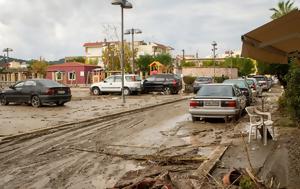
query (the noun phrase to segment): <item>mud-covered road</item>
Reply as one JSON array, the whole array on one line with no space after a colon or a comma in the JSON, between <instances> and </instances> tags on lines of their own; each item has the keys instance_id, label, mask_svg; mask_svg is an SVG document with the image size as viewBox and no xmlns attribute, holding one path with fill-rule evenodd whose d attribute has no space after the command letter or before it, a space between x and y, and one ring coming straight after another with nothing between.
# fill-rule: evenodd
<instances>
[{"instance_id":1,"label":"mud-covered road","mask_svg":"<svg viewBox=\"0 0 300 189\"><path fill-rule=\"evenodd\" d=\"M234 124L230 123L226 124L222 121L212 122L192 122L188 113L188 100L172 103L174 104L165 105L128 115L106 118L100 123L78 129L69 129L38 137L23 141L5 143L0 146L0 188L105 188L112 187L127 171L141 169L156 160L141 161L141 157L147 156L170 155L191 154L206 157L226 138L226 134L231 132ZM196 170L200 163L194 165Z\"/></svg>"}]
</instances>

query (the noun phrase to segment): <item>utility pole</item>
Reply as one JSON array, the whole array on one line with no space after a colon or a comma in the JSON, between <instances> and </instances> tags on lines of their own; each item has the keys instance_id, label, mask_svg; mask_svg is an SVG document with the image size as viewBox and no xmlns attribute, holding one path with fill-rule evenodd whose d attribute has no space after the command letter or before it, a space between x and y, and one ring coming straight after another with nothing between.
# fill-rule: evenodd
<instances>
[{"instance_id":1,"label":"utility pole","mask_svg":"<svg viewBox=\"0 0 300 189\"><path fill-rule=\"evenodd\" d=\"M14 50L10 48L6 48L2 51L7 54L6 55L5 63L8 63L9 59L9 52L12 52Z\"/></svg>"},{"instance_id":2,"label":"utility pole","mask_svg":"<svg viewBox=\"0 0 300 189\"><path fill-rule=\"evenodd\" d=\"M224 51L226 52L224 53L229 55L231 65L230 76L231 80L233 78L232 73L233 64L232 55L235 53L231 50L227 50L229 51Z\"/></svg>"},{"instance_id":3,"label":"utility pole","mask_svg":"<svg viewBox=\"0 0 300 189\"><path fill-rule=\"evenodd\" d=\"M126 30L126 32L124 34L126 35L131 34L132 38L131 44L133 45L131 45L132 49L132 73L135 73L136 70L135 65L135 55L134 51L135 53L134 46L134 34L140 34L143 32L139 29L135 29L134 28Z\"/></svg>"},{"instance_id":4,"label":"utility pole","mask_svg":"<svg viewBox=\"0 0 300 189\"><path fill-rule=\"evenodd\" d=\"M216 53L217 47L216 49L217 44L214 40L212 43L213 49L212 48L213 53L213 57L214 71L214 80L215 78L215 70L216 64L215 66L216 62L215 60L216 58Z\"/></svg>"},{"instance_id":5,"label":"utility pole","mask_svg":"<svg viewBox=\"0 0 300 189\"><path fill-rule=\"evenodd\" d=\"M184 63L185 61L185 51L186 50L182 49L182 59Z\"/></svg>"}]
</instances>

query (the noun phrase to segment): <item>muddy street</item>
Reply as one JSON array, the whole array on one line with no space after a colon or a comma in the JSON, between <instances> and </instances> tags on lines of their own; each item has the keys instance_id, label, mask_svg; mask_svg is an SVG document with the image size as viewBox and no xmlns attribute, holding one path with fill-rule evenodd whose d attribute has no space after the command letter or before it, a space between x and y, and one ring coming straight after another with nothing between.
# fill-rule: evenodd
<instances>
[{"instance_id":1,"label":"muddy street","mask_svg":"<svg viewBox=\"0 0 300 189\"><path fill-rule=\"evenodd\" d=\"M166 158L174 156L178 157L191 155L204 159L209 156L212 152L224 139L225 133L231 131L234 124L230 123L226 124L221 120L216 122L199 122L193 123L188 113L188 101L183 101L157 107L137 113L105 118L100 123L77 129L67 129L50 134L22 141L11 141L0 146L0 188L100 188L104 188L113 187L116 183L127 171L138 170L146 167L150 164L158 164L165 161ZM190 164L190 169L197 169L201 162Z\"/></svg>"}]
</instances>

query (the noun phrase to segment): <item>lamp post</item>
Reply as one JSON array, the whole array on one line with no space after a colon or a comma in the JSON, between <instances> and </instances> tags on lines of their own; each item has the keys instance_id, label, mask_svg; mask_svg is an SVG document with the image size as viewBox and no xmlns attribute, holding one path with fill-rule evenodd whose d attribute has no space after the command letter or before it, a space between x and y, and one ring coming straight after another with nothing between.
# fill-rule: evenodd
<instances>
[{"instance_id":1,"label":"lamp post","mask_svg":"<svg viewBox=\"0 0 300 189\"><path fill-rule=\"evenodd\" d=\"M123 9L128 9L132 8L132 4L126 0L112 0L111 3L113 5L119 5L121 8L121 63L122 81L122 88L121 90L122 94L122 98L124 104L125 102L124 87L124 18Z\"/></svg>"},{"instance_id":2,"label":"lamp post","mask_svg":"<svg viewBox=\"0 0 300 189\"><path fill-rule=\"evenodd\" d=\"M225 52L225 54L229 54L230 59L231 63L230 61L231 65L231 68L230 73L231 77L230 75L231 79L233 78L232 74L232 70L233 64L232 55L235 53L231 50L229 50Z\"/></svg>"},{"instance_id":3,"label":"lamp post","mask_svg":"<svg viewBox=\"0 0 300 189\"><path fill-rule=\"evenodd\" d=\"M212 42L213 50L212 48L213 53L213 57L214 71L214 80L215 78L215 66L216 62L215 64L216 55L215 51L217 50L216 45L217 47L217 43L214 41Z\"/></svg>"},{"instance_id":4,"label":"lamp post","mask_svg":"<svg viewBox=\"0 0 300 189\"><path fill-rule=\"evenodd\" d=\"M140 34L143 32L139 29L135 29L134 28L126 30L126 32L124 34L126 35L131 34L132 38L132 73L135 73L136 69L135 68L135 60L134 45L134 34Z\"/></svg>"},{"instance_id":5,"label":"lamp post","mask_svg":"<svg viewBox=\"0 0 300 189\"><path fill-rule=\"evenodd\" d=\"M6 58L8 59L5 59L5 63L7 63L9 60L9 52L12 52L14 50L10 48L6 48L2 50L4 51L2 52L6 53Z\"/></svg>"}]
</instances>

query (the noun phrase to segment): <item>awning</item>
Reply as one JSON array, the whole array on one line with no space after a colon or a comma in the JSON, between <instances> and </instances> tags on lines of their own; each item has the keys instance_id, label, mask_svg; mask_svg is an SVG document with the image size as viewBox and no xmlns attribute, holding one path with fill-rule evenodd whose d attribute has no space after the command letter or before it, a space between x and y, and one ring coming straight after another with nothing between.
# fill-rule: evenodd
<instances>
[{"instance_id":1,"label":"awning","mask_svg":"<svg viewBox=\"0 0 300 189\"><path fill-rule=\"evenodd\" d=\"M300 10L295 10L282 17L272 21L242 36L243 45L242 50L242 56L251 58L265 62L270 63L288 63L288 57L296 57L300 58Z\"/></svg>"}]
</instances>

